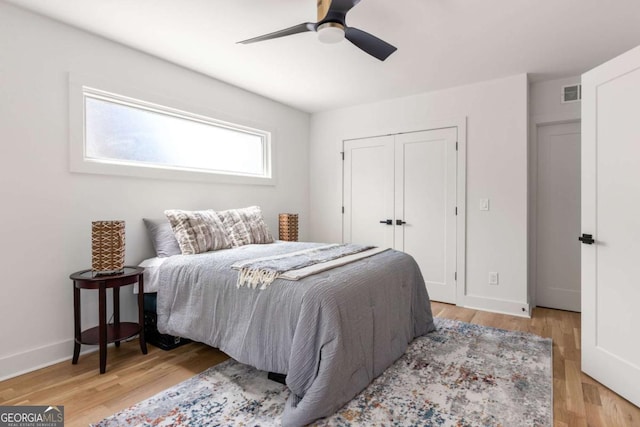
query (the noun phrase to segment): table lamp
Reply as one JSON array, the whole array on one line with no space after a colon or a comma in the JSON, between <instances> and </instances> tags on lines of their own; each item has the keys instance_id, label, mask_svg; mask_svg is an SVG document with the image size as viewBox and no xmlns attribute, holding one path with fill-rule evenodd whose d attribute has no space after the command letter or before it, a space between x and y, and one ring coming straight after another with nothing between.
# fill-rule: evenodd
<instances>
[{"instance_id":1,"label":"table lamp","mask_svg":"<svg viewBox=\"0 0 640 427\"><path fill-rule=\"evenodd\" d=\"M112 221L92 221L92 236L91 240L92 250L92 271L95 276L119 274L124 272L125 238L125 222L120 220Z\"/></svg>"},{"instance_id":2,"label":"table lamp","mask_svg":"<svg viewBox=\"0 0 640 427\"><path fill-rule=\"evenodd\" d=\"M288 241L298 241L298 214L286 213L280 213L279 216L279 240Z\"/></svg>"}]
</instances>

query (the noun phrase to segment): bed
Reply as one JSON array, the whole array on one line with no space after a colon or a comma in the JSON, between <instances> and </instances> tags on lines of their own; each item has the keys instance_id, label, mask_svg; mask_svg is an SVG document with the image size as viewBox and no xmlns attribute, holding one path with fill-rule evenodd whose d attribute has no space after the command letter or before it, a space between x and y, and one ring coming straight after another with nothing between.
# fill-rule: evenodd
<instances>
[{"instance_id":1,"label":"bed","mask_svg":"<svg viewBox=\"0 0 640 427\"><path fill-rule=\"evenodd\" d=\"M291 393L282 415L282 426L301 426L333 413L354 397L406 351L409 341L434 329L429 300L420 270L411 256L394 250L374 251L356 261L319 272L299 280L284 279L280 274L299 275L301 270L279 270L277 276L263 266L264 258L280 258L278 267L292 266L292 252L305 259L309 253L326 255L332 251L340 252L347 248L331 248L324 252L326 245L316 243L274 242L257 205L245 208L216 211L210 209L198 211L168 210L164 212L166 218L144 220L158 258L145 262L145 292L157 292L157 327L160 333L192 339L220 349L238 361L285 379ZM341 264L347 257L319 265Z\"/></svg>"},{"instance_id":2,"label":"bed","mask_svg":"<svg viewBox=\"0 0 640 427\"><path fill-rule=\"evenodd\" d=\"M237 286L238 274L231 266L239 261L316 248L320 243L277 242L266 244L250 244L234 248L196 254L171 256L154 265L155 282L157 286L157 314L158 330L163 333L199 341L220 349L236 360L264 371L286 375L286 383L291 392L282 416L282 426L301 426L333 413L354 397L404 353L408 345L413 339L434 329L428 294L418 266L411 256L392 249L295 281L278 278L266 289Z\"/></svg>"}]
</instances>

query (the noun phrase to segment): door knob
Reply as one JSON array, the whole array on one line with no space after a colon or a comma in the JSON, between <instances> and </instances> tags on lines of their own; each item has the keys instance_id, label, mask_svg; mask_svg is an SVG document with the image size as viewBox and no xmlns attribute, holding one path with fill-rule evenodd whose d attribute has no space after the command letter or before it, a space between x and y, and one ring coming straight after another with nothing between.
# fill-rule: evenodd
<instances>
[{"instance_id":1,"label":"door knob","mask_svg":"<svg viewBox=\"0 0 640 427\"><path fill-rule=\"evenodd\" d=\"M406 222L402 220L398 219L396 221L396 225L398 225L398 226L406 224Z\"/></svg>"},{"instance_id":2,"label":"door knob","mask_svg":"<svg viewBox=\"0 0 640 427\"><path fill-rule=\"evenodd\" d=\"M392 225L392 221L391 219L388 219L384 220L378 221L382 224Z\"/></svg>"},{"instance_id":3,"label":"door knob","mask_svg":"<svg viewBox=\"0 0 640 427\"><path fill-rule=\"evenodd\" d=\"M577 239L583 243L584 244L588 244L590 245L596 242L594 240L592 235L590 234L582 234L582 236Z\"/></svg>"}]
</instances>

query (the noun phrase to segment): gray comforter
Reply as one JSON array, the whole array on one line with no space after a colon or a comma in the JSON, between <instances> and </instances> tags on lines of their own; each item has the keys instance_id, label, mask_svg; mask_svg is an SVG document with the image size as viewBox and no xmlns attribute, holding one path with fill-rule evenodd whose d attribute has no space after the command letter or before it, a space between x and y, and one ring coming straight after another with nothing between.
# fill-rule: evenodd
<instances>
[{"instance_id":1,"label":"gray comforter","mask_svg":"<svg viewBox=\"0 0 640 427\"><path fill-rule=\"evenodd\" d=\"M159 332L193 339L220 349L236 360L265 371L287 374L286 382L291 394L282 416L282 426L301 426L333 413L354 397L404 353L412 339L435 329L426 288L418 266L412 257L404 253L391 250L296 281L276 280L266 291L236 286L238 272L230 268L237 261L295 251L320 245L315 243L278 242L273 244L247 246L195 255L174 256L163 263L160 270L157 312Z\"/></svg>"}]
</instances>

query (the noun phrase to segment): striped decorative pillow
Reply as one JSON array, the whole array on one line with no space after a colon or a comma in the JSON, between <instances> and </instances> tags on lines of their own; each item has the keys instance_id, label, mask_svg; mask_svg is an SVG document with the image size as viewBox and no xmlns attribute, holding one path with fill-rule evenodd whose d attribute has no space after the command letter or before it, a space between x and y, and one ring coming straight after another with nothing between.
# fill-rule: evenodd
<instances>
[{"instance_id":1,"label":"striped decorative pillow","mask_svg":"<svg viewBox=\"0 0 640 427\"><path fill-rule=\"evenodd\" d=\"M258 244L273 243L274 240L267 227L264 221L260 207L256 206L252 206L246 208L223 211L217 213L222 222L233 247L242 246L248 244Z\"/></svg>"},{"instance_id":2,"label":"striped decorative pillow","mask_svg":"<svg viewBox=\"0 0 640 427\"><path fill-rule=\"evenodd\" d=\"M225 231L223 224L215 211L211 210L194 211L174 210L168 210L164 212L170 224L181 251L183 255L197 254L213 250L223 249L231 247L231 243Z\"/></svg>"}]
</instances>

